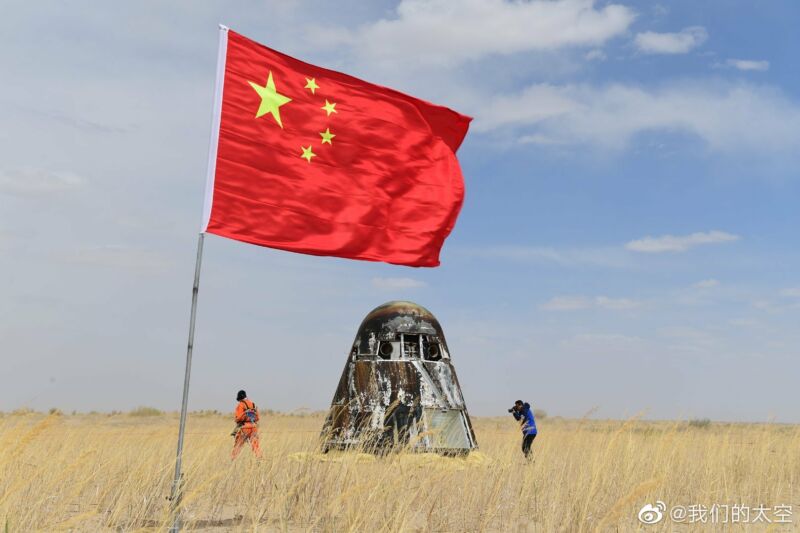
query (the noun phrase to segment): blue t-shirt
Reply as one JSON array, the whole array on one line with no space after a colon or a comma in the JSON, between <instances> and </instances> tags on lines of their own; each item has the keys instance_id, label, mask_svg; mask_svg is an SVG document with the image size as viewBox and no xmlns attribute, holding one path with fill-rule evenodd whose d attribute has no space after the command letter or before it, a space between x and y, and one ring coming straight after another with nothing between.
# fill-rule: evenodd
<instances>
[{"instance_id":1,"label":"blue t-shirt","mask_svg":"<svg viewBox=\"0 0 800 533\"><path fill-rule=\"evenodd\" d=\"M513 415L515 419L522 422L522 431L524 435L537 435L537 430L534 415L529 403L524 403L522 411L513 411Z\"/></svg>"}]
</instances>

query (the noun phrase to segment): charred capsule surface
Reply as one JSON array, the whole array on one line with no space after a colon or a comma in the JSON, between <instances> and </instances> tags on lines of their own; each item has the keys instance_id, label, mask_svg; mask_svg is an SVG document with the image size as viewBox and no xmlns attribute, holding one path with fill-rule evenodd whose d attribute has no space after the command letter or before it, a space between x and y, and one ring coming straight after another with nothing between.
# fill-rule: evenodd
<instances>
[{"instance_id":1,"label":"charred capsule surface","mask_svg":"<svg viewBox=\"0 0 800 533\"><path fill-rule=\"evenodd\" d=\"M477 447L474 434L443 331L437 319L427 309L412 302L394 301L381 305L369 313L362 322L350 351L322 432L323 450L363 447L378 451L394 447L451 454L467 453Z\"/></svg>"}]
</instances>

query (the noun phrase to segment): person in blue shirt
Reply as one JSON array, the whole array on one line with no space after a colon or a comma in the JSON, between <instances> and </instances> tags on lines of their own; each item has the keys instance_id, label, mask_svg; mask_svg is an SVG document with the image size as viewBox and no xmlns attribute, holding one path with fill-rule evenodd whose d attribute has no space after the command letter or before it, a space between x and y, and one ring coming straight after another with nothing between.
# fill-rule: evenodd
<instances>
[{"instance_id":1,"label":"person in blue shirt","mask_svg":"<svg viewBox=\"0 0 800 533\"><path fill-rule=\"evenodd\" d=\"M537 434L537 429L533 412L529 403L517 400L513 408L508 410L520 424L523 434L522 447L522 451L526 458L530 458L530 448Z\"/></svg>"}]
</instances>

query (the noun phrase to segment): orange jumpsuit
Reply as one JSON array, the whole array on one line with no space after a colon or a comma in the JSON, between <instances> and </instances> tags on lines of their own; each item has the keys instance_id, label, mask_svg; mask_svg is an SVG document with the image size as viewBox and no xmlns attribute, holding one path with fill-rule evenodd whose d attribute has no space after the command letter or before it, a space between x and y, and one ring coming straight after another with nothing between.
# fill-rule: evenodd
<instances>
[{"instance_id":1,"label":"orange jumpsuit","mask_svg":"<svg viewBox=\"0 0 800 533\"><path fill-rule=\"evenodd\" d=\"M235 412L235 420L239 429L236 434L232 454L232 460L237 457L245 443L249 441L254 454L260 458L261 452L259 443L258 428L257 422L260 418L258 411L252 401L246 398L238 402ZM249 420L245 413L249 409L255 410L255 422Z\"/></svg>"}]
</instances>

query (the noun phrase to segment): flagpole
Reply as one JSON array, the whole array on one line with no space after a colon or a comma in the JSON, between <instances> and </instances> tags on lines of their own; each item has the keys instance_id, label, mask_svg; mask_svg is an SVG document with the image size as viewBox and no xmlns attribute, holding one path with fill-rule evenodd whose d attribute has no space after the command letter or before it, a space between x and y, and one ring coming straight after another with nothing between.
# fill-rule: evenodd
<instances>
[{"instance_id":1,"label":"flagpole","mask_svg":"<svg viewBox=\"0 0 800 533\"><path fill-rule=\"evenodd\" d=\"M170 498L173 523L169 533L177 533L180 529L180 502L182 498L182 474L181 470L182 462L182 451L184 438L188 404L188 393L189 389L194 338L196 313L202 258L204 237L204 233L200 232L198 237L196 262L192 296L189 331L182 398L175 468L174 476Z\"/></svg>"},{"instance_id":2,"label":"flagpole","mask_svg":"<svg viewBox=\"0 0 800 533\"><path fill-rule=\"evenodd\" d=\"M182 453L188 404L188 395L194 339L197 302L203 250L204 236L209 224L213 195L221 113L222 95L227 52L228 28L220 23L216 74L208 156L208 163L202 225L198 238L196 263L191 306L189 335L186 360L175 469L170 498L172 523L169 533L178 533L181 527L180 514L180 507L183 491L183 482L181 469L182 463Z\"/></svg>"}]
</instances>

